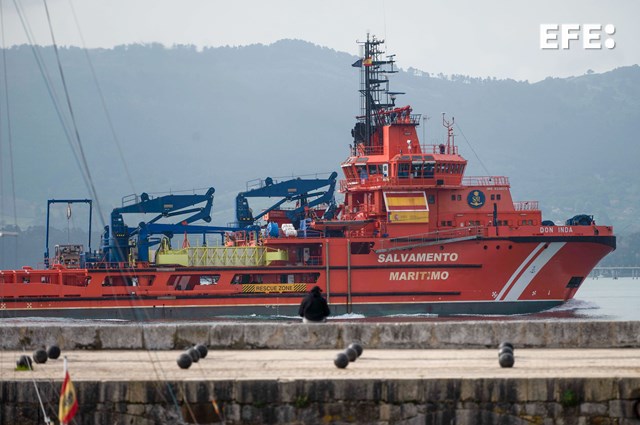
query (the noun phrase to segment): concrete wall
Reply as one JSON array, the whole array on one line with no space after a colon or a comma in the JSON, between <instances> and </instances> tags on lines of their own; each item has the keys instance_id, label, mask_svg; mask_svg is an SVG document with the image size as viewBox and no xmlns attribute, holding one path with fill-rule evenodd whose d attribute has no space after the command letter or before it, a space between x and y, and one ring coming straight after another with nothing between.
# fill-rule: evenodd
<instances>
[{"instance_id":1,"label":"concrete wall","mask_svg":"<svg viewBox=\"0 0 640 425\"><path fill-rule=\"evenodd\" d=\"M157 323L89 324L69 323L14 325L5 323L0 325L0 349L11 350L33 349L40 346L58 343L62 349L149 349L153 350L182 349L191 343L204 343L213 348L254 349L266 348L271 349L335 348L342 349L349 342L359 340L369 349L440 348L474 348L495 347L502 341L509 341L521 348L607 348L640 347L640 321L628 322L584 321L474 321L457 322L375 323L351 323L347 322L305 325L298 323L233 323L227 322L200 324L161 324Z\"/></svg>"},{"instance_id":2,"label":"concrete wall","mask_svg":"<svg viewBox=\"0 0 640 425\"><path fill-rule=\"evenodd\" d=\"M321 424L332 423L423 424L427 423L464 425L487 424L609 424L628 425L640 423L635 410L640 394L640 379L610 378L584 379L534 379L519 379L350 380L239 381L129 382L76 382L80 406L75 424L115 424L148 425L160 423L220 423L210 401L215 397L227 424ZM0 424L43 424L32 382L1 382L0 387L2 402ZM57 388L42 381L39 388L49 416L54 419L57 415Z\"/></svg>"}]
</instances>

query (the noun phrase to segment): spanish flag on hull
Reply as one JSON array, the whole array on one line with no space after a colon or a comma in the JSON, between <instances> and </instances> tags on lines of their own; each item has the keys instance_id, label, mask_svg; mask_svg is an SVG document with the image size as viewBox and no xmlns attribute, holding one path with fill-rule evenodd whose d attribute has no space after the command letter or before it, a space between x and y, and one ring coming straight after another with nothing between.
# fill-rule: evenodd
<instances>
[{"instance_id":1,"label":"spanish flag on hull","mask_svg":"<svg viewBox=\"0 0 640 425\"><path fill-rule=\"evenodd\" d=\"M384 197L387 210L388 219L389 223L429 223L429 212L427 200L424 191L408 191L406 192L384 192Z\"/></svg>"},{"instance_id":2,"label":"spanish flag on hull","mask_svg":"<svg viewBox=\"0 0 640 425\"><path fill-rule=\"evenodd\" d=\"M73 418L77 412L78 408L78 403L74 386L70 378L67 368L67 360L65 356L64 363L64 381L63 381L60 395L59 410L59 417L61 425L68 424Z\"/></svg>"}]
</instances>

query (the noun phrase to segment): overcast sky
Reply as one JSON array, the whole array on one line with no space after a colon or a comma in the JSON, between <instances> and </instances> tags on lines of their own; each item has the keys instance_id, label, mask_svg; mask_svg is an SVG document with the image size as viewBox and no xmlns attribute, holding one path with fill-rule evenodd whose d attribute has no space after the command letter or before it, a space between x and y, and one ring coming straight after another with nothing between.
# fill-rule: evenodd
<instances>
[{"instance_id":1,"label":"overcast sky","mask_svg":"<svg viewBox=\"0 0 640 425\"><path fill-rule=\"evenodd\" d=\"M300 39L356 55L359 51L355 41L364 39L368 31L386 40L388 53L395 53L401 68L413 67L431 73L458 74L536 81L551 76L583 75L589 68L599 73L621 66L640 63L640 0L539 0L533 1L467 0L451 1L403 0L324 0L320 1L290 0L234 1L196 0L47 0L56 39L59 45L83 45L73 17L75 11L87 47L111 47L122 44L159 42L166 45L191 44L201 47L206 46L244 45L258 43L269 44L280 39ZM602 49L583 49L582 30L578 34L581 40L571 42L569 49L541 50L540 45L540 24L611 24L616 28L612 37L600 30ZM37 44L51 44L43 0L14 0L20 5ZM12 0L1 0L3 9L5 46L27 43L25 33ZM611 37L617 45L612 49L605 48L604 41Z\"/></svg>"}]
</instances>

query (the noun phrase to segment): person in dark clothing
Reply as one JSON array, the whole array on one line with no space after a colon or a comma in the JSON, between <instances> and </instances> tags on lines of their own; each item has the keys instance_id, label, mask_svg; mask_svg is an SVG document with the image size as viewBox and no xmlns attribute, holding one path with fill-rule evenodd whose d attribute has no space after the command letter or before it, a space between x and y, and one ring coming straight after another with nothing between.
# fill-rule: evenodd
<instances>
[{"instance_id":1,"label":"person in dark clothing","mask_svg":"<svg viewBox=\"0 0 640 425\"><path fill-rule=\"evenodd\" d=\"M322 291L320 287L314 286L309 293L305 296L300 305L299 310L299 314L303 319L303 323L317 323L326 321L326 317L330 315L330 311L326 299L320 295Z\"/></svg>"}]
</instances>

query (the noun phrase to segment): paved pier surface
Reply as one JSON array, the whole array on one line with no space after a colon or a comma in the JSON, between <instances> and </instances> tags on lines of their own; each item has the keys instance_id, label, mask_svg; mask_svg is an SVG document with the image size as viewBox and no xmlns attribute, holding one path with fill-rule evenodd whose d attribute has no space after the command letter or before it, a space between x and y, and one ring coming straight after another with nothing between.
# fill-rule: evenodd
<instances>
[{"instance_id":1,"label":"paved pier surface","mask_svg":"<svg viewBox=\"0 0 640 425\"><path fill-rule=\"evenodd\" d=\"M316 380L383 379L478 379L501 378L640 378L640 349L519 349L515 350L515 366L509 369L499 367L497 349L440 350L371 350L366 348L362 356L343 370L333 366L333 358L341 350L210 350L209 355L187 370L180 369L175 362L181 351L65 351L73 381L81 381L226 380ZM15 363L22 351L0 351L0 380L7 381L46 380L62 380L62 359L50 360L45 364L34 364L34 373L15 371Z\"/></svg>"},{"instance_id":2,"label":"paved pier surface","mask_svg":"<svg viewBox=\"0 0 640 425\"><path fill-rule=\"evenodd\" d=\"M74 421L79 425L102 423L126 423L131 425L180 424L219 424L223 418L226 425L247 424L351 424L408 425L425 423L467 425L487 424L596 425L637 425L640 421L640 348L600 349L559 349L515 348L515 368L499 368L496 349L370 349L365 346L364 355L345 369L335 368L333 358L340 350L333 349L245 350L215 349L188 370L181 370L175 362L181 351L143 350L63 350L69 361L69 369L77 391L80 410ZM0 423L31 425L42 424L42 417L35 382L49 417L56 419L63 360L34 365L34 371L15 372L15 362L21 351L0 351ZM222 413L217 414L212 404L216 399Z\"/></svg>"}]
</instances>

